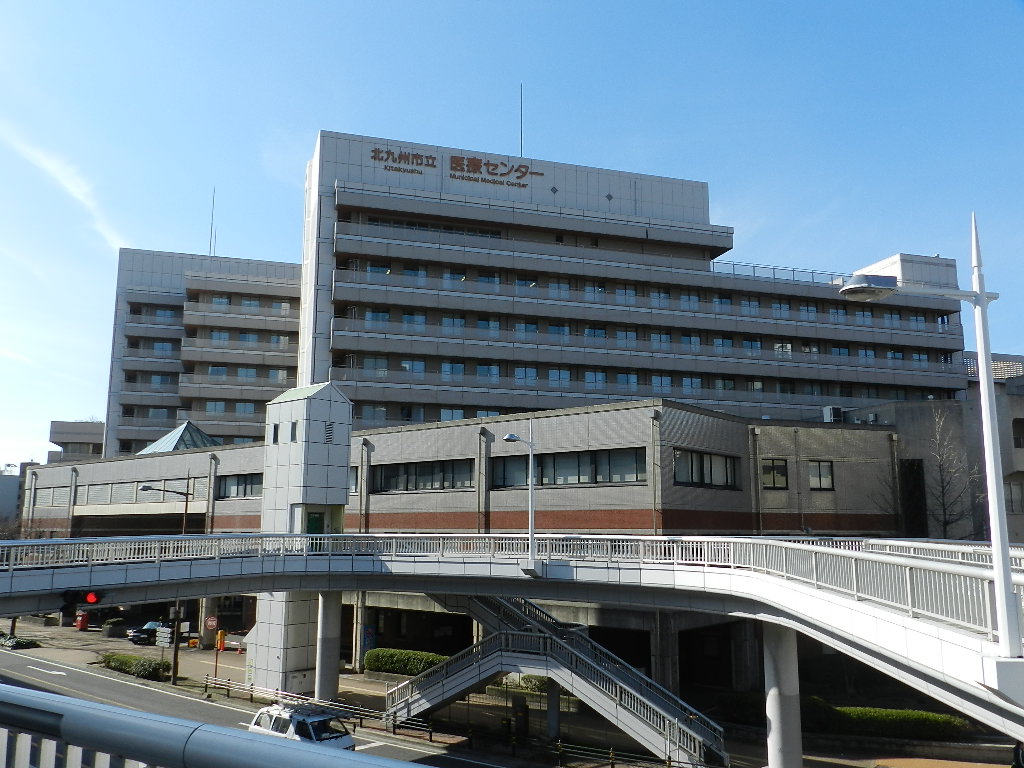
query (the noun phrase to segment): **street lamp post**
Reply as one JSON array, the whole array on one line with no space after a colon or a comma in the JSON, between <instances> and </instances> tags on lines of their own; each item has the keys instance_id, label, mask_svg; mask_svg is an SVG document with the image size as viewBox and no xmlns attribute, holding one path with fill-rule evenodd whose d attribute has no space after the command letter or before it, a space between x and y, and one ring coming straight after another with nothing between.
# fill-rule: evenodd
<instances>
[{"instance_id":1,"label":"street lamp post","mask_svg":"<svg viewBox=\"0 0 1024 768\"><path fill-rule=\"evenodd\" d=\"M898 292L905 295L955 299L970 303L974 308L983 437L986 473L989 527L990 531L999 653L1001 657L1013 658L1022 656L1021 636L1018 603L1013 587L1011 574L1002 467L995 413L995 394L990 350L987 309L989 303L998 298L998 294L986 292L976 220L972 213L972 290L947 289L937 286L901 283L895 277L861 274L854 274L839 291L852 300L876 301Z\"/></svg>"},{"instance_id":2,"label":"street lamp post","mask_svg":"<svg viewBox=\"0 0 1024 768\"><path fill-rule=\"evenodd\" d=\"M176 598L174 608L174 615L172 619L173 632L172 637L172 662L170 683L176 686L178 677L179 664L180 628L181 617L180 600ZM185 503L182 524L182 534L186 534L189 502L193 495L193 492L157 488L150 485L141 485L139 491L161 491L165 493L170 493L184 497ZM191 479L189 476L186 480L186 487L188 487Z\"/></svg>"},{"instance_id":3,"label":"street lamp post","mask_svg":"<svg viewBox=\"0 0 1024 768\"><path fill-rule=\"evenodd\" d=\"M534 490L535 486L535 460L534 456L535 446L533 440L533 421L531 418L528 423L528 438L525 440L513 433L506 434L501 440L511 443L518 442L525 443L528 448L528 471L527 475L528 495L528 566L531 570L535 567L536 555Z\"/></svg>"}]
</instances>

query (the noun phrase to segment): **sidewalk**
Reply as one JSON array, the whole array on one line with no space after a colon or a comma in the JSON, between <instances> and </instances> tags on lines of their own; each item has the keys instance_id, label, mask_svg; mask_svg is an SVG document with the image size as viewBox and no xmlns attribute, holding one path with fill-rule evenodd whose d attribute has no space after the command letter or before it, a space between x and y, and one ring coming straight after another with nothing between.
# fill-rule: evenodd
<instances>
[{"instance_id":1,"label":"sidewalk","mask_svg":"<svg viewBox=\"0 0 1024 768\"><path fill-rule=\"evenodd\" d=\"M504 762L519 763L525 756L523 746L518 749L519 760L512 757L510 747L504 738L503 720L512 718L511 708L505 703L495 703L493 698L473 695L473 703L457 702L436 712L431 718L438 730L437 743L453 744L483 750ZM148 646L135 646L124 639L103 637L98 630L80 631L71 628L45 627L22 619L17 626L17 636L38 640L43 647L18 652L31 656L73 666L89 666L96 672L100 653L112 651L171 660L171 650ZM879 755L879 749L866 744L861 750L858 745L845 753L805 754L804 764L808 768L990 768L994 765L1008 766L1011 752L1007 746L1005 760L989 763ZM179 692L202 697L224 698L224 691L204 692L203 684L207 677L221 677L244 683L246 655L232 651L216 652L182 647L179 652ZM601 718L589 712L572 713L562 712L561 717L562 742L614 749L618 753L643 753L643 749ZM354 674L341 674L338 699L344 703L375 710L382 710L388 683ZM727 746L732 758L732 768L759 768L766 763L765 747L747 737L729 738L727 729ZM530 734L542 737L546 730L546 713L542 710L530 710ZM231 698L232 703L255 710L261 703L249 704L248 699L235 693ZM537 764L554 764L552 754L537 752ZM169 683L137 681L155 687L169 687ZM453 738L442 738L441 730L453 733ZM110 672L111 677L122 677L118 673ZM463 738L467 733L476 738Z\"/></svg>"}]
</instances>

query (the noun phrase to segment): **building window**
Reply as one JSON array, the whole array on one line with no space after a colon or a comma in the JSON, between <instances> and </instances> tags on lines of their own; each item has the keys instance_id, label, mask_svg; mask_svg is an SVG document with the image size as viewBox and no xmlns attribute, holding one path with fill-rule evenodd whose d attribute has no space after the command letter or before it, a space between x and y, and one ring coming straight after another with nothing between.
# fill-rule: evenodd
<instances>
[{"instance_id":1,"label":"building window","mask_svg":"<svg viewBox=\"0 0 1024 768\"><path fill-rule=\"evenodd\" d=\"M154 317L161 319L176 319L176 314L175 310L168 308L156 308L154 311Z\"/></svg>"},{"instance_id":2,"label":"building window","mask_svg":"<svg viewBox=\"0 0 1024 768\"><path fill-rule=\"evenodd\" d=\"M410 359L400 361L400 370L410 375L411 378L423 378L425 374L425 361L421 359Z\"/></svg>"},{"instance_id":3,"label":"building window","mask_svg":"<svg viewBox=\"0 0 1024 768\"><path fill-rule=\"evenodd\" d=\"M425 313L407 312L403 314L402 322L404 326L409 327L420 328L426 326L426 317Z\"/></svg>"},{"instance_id":4,"label":"building window","mask_svg":"<svg viewBox=\"0 0 1024 768\"><path fill-rule=\"evenodd\" d=\"M443 273L443 279L448 282L464 282L466 279L466 273L464 269L458 268L446 268Z\"/></svg>"},{"instance_id":5,"label":"building window","mask_svg":"<svg viewBox=\"0 0 1024 768\"><path fill-rule=\"evenodd\" d=\"M292 421L290 427L290 436L291 442L298 442L298 421Z\"/></svg>"},{"instance_id":6,"label":"building window","mask_svg":"<svg viewBox=\"0 0 1024 768\"><path fill-rule=\"evenodd\" d=\"M681 380L681 388L685 391L691 392L703 389L703 380L701 376L683 376Z\"/></svg>"},{"instance_id":7,"label":"building window","mask_svg":"<svg viewBox=\"0 0 1024 768\"><path fill-rule=\"evenodd\" d=\"M742 339L742 347L747 350L759 353L762 349L762 342L760 338L756 337L746 337Z\"/></svg>"},{"instance_id":8,"label":"building window","mask_svg":"<svg viewBox=\"0 0 1024 768\"><path fill-rule=\"evenodd\" d=\"M735 390L735 379L731 377L716 377L712 383L712 388L716 390L720 390L730 391Z\"/></svg>"},{"instance_id":9,"label":"building window","mask_svg":"<svg viewBox=\"0 0 1024 768\"><path fill-rule=\"evenodd\" d=\"M777 299L772 301L771 307L773 316L776 317L787 317L791 308L790 301L783 299Z\"/></svg>"},{"instance_id":10,"label":"building window","mask_svg":"<svg viewBox=\"0 0 1024 768\"><path fill-rule=\"evenodd\" d=\"M442 361L441 366L441 377L443 381L451 382L452 381L462 381L465 371L465 363L458 361Z\"/></svg>"},{"instance_id":11,"label":"building window","mask_svg":"<svg viewBox=\"0 0 1024 768\"><path fill-rule=\"evenodd\" d=\"M651 374L651 385L653 393L662 394L667 394L671 392L672 384L672 376L668 374Z\"/></svg>"},{"instance_id":12,"label":"building window","mask_svg":"<svg viewBox=\"0 0 1024 768\"><path fill-rule=\"evenodd\" d=\"M615 337L618 344L624 346L635 347L637 340L637 332L635 328L619 328L615 330Z\"/></svg>"},{"instance_id":13,"label":"building window","mask_svg":"<svg viewBox=\"0 0 1024 768\"><path fill-rule=\"evenodd\" d=\"M460 408L441 408L440 413L440 421L449 421L464 419L464 409Z\"/></svg>"},{"instance_id":14,"label":"building window","mask_svg":"<svg viewBox=\"0 0 1024 768\"><path fill-rule=\"evenodd\" d=\"M411 405L400 406L399 413L400 420L404 422L415 423L424 423L425 419L425 415L423 406Z\"/></svg>"},{"instance_id":15,"label":"building window","mask_svg":"<svg viewBox=\"0 0 1024 768\"><path fill-rule=\"evenodd\" d=\"M619 372L615 374L616 386L620 391L631 392L636 392L638 387L638 374L634 372Z\"/></svg>"},{"instance_id":16,"label":"building window","mask_svg":"<svg viewBox=\"0 0 1024 768\"><path fill-rule=\"evenodd\" d=\"M497 410L477 409L476 414L476 418L485 418L496 417L500 415L499 411Z\"/></svg>"},{"instance_id":17,"label":"building window","mask_svg":"<svg viewBox=\"0 0 1024 768\"><path fill-rule=\"evenodd\" d=\"M520 335L532 335L538 333L538 325L536 321L516 321L514 324L514 331Z\"/></svg>"},{"instance_id":18,"label":"building window","mask_svg":"<svg viewBox=\"0 0 1024 768\"><path fill-rule=\"evenodd\" d=\"M481 316L477 318L476 328L488 331L490 335L497 335L500 331L501 328L499 319L485 316Z\"/></svg>"},{"instance_id":19,"label":"building window","mask_svg":"<svg viewBox=\"0 0 1024 768\"><path fill-rule=\"evenodd\" d=\"M616 303L631 305L636 303L636 296L637 294L635 286L630 285L616 286L615 293Z\"/></svg>"},{"instance_id":20,"label":"building window","mask_svg":"<svg viewBox=\"0 0 1024 768\"><path fill-rule=\"evenodd\" d=\"M234 403L234 412L238 415L255 415L255 403L251 402L243 402L239 401Z\"/></svg>"},{"instance_id":21,"label":"building window","mask_svg":"<svg viewBox=\"0 0 1024 768\"><path fill-rule=\"evenodd\" d=\"M217 481L217 491L216 498L221 499L247 497L257 497L262 495L262 485L263 477L262 473L243 474L218 476Z\"/></svg>"},{"instance_id":22,"label":"building window","mask_svg":"<svg viewBox=\"0 0 1024 768\"><path fill-rule=\"evenodd\" d=\"M258 341L258 334L254 332L239 332L238 337L239 343L243 345L255 345Z\"/></svg>"},{"instance_id":23,"label":"building window","mask_svg":"<svg viewBox=\"0 0 1024 768\"><path fill-rule=\"evenodd\" d=\"M606 287L603 282L593 281L587 281L584 285L584 293L586 298L591 299L601 297L603 297L606 291Z\"/></svg>"},{"instance_id":24,"label":"building window","mask_svg":"<svg viewBox=\"0 0 1024 768\"><path fill-rule=\"evenodd\" d=\"M521 385L535 385L537 381L537 368L530 366L522 366L514 368L514 376L516 384Z\"/></svg>"},{"instance_id":25,"label":"building window","mask_svg":"<svg viewBox=\"0 0 1024 768\"><path fill-rule=\"evenodd\" d=\"M169 411L167 408L153 407L148 408L148 418L153 419L159 419L164 420L169 418Z\"/></svg>"},{"instance_id":26,"label":"building window","mask_svg":"<svg viewBox=\"0 0 1024 768\"><path fill-rule=\"evenodd\" d=\"M589 484L610 484L646 482L646 448L623 448L619 449L540 454L535 456L535 485L542 486ZM523 487L528 485L527 466L527 456L496 457L492 459L492 488Z\"/></svg>"},{"instance_id":27,"label":"building window","mask_svg":"<svg viewBox=\"0 0 1024 768\"><path fill-rule=\"evenodd\" d=\"M275 423L272 425L271 432L271 444L278 444L279 440L279 425Z\"/></svg>"},{"instance_id":28,"label":"building window","mask_svg":"<svg viewBox=\"0 0 1024 768\"><path fill-rule=\"evenodd\" d=\"M584 376L584 384L587 389L603 389L607 383L607 372L600 370L586 370Z\"/></svg>"},{"instance_id":29,"label":"building window","mask_svg":"<svg viewBox=\"0 0 1024 768\"><path fill-rule=\"evenodd\" d=\"M443 315L441 326L445 328L464 328L466 324L466 320L465 316L460 314L461 315Z\"/></svg>"},{"instance_id":30,"label":"building window","mask_svg":"<svg viewBox=\"0 0 1024 768\"><path fill-rule=\"evenodd\" d=\"M451 460L379 465L371 467L371 493L382 493L427 490L443 490L467 488L473 488L473 459L457 459Z\"/></svg>"},{"instance_id":31,"label":"building window","mask_svg":"<svg viewBox=\"0 0 1024 768\"><path fill-rule=\"evenodd\" d=\"M226 403L223 401L207 401L205 404L205 412L208 414L221 414L225 412L226 408Z\"/></svg>"},{"instance_id":32,"label":"building window","mask_svg":"<svg viewBox=\"0 0 1024 768\"><path fill-rule=\"evenodd\" d=\"M651 288L648 295L651 306L656 307L663 307L668 306L670 299L670 294L668 290L657 288Z\"/></svg>"},{"instance_id":33,"label":"building window","mask_svg":"<svg viewBox=\"0 0 1024 768\"><path fill-rule=\"evenodd\" d=\"M553 335L562 336L568 336L570 332L569 324L565 323L560 323L556 324L548 324L548 333Z\"/></svg>"},{"instance_id":34,"label":"building window","mask_svg":"<svg viewBox=\"0 0 1024 768\"><path fill-rule=\"evenodd\" d=\"M257 379L257 369L250 367L239 367L237 370L237 377L241 379Z\"/></svg>"},{"instance_id":35,"label":"building window","mask_svg":"<svg viewBox=\"0 0 1024 768\"><path fill-rule=\"evenodd\" d=\"M584 336L590 338L607 338L607 331L605 327L601 326L591 326L587 325L584 330Z\"/></svg>"},{"instance_id":36,"label":"building window","mask_svg":"<svg viewBox=\"0 0 1024 768\"><path fill-rule=\"evenodd\" d=\"M500 375L500 365L493 362L478 362L476 366L476 377L484 379L497 379Z\"/></svg>"},{"instance_id":37,"label":"building window","mask_svg":"<svg viewBox=\"0 0 1024 768\"><path fill-rule=\"evenodd\" d=\"M756 297L750 296L746 296L740 298L740 308L742 314L753 315L759 314L760 310L760 300Z\"/></svg>"},{"instance_id":38,"label":"building window","mask_svg":"<svg viewBox=\"0 0 1024 768\"><path fill-rule=\"evenodd\" d=\"M830 354L834 356L839 356L848 357L850 354L850 350L848 346L834 345L830 347Z\"/></svg>"},{"instance_id":39,"label":"building window","mask_svg":"<svg viewBox=\"0 0 1024 768\"><path fill-rule=\"evenodd\" d=\"M163 354L172 353L174 350L172 342L166 341L157 341L153 343L153 352L159 354Z\"/></svg>"},{"instance_id":40,"label":"building window","mask_svg":"<svg viewBox=\"0 0 1024 768\"><path fill-rule=\"evenodd\" d=\"M762 460L762 487L765 489L780 490L784 490L788 489L788 463L786 459L768 458Z\"/></svg>"},{"instance_id":41,"label":"building window","mask_svg":"<svg viewBox=\"0 0 1024 768\"><path fill-rule=\"evenodd\" d=\"M858 357L865 359L874 359L876 355L875 348L859 348L858 351Z\"/></svg>"},{"instance_id":42,"label":"building window","mask_svg":"<svg viewBox=\"0 0 1024 768\"><path fill-rule=\"evenodd\" d=\"M387 408L386 404L380 403L364 403L360 405L360 417L363 421L372 422L384 422L387 418Z\"/></svg>"},{"instance_id":43,"label":"building window","mask_svg":"<svg viewBox=\"0 0 1024 768\"><path fill-rule=\"evenodd\" d=\"M682 449L674 449L675 464L674 471L674 480L677 485L704 487L714 487L734 489L738 488L736 479L737 457Z\"/></svg>"},{"instance_id":44,"label":"building window","mask_svg":"<svg viewBox=\"0 0 1024 768\"><path fill-rule=\"evenodd\" d=\"M218 306L228 306L231 304L231 300L230 296L226 295L212 295L210 304Z\"/></svg>"},{"instance_id":45,"label":"building window","mask_svg":"<svg viewBox=\"0 0 1024 768\"><path fill-rule=\"evenodd\" d=\"M288 372L287 369L269 369L267 372L267 378L273 382L285 382L288 376Z\"/></svg>"},{"instance_id":46,"label":"building window","mask_svg":"<svg viewBox=\"0 0 1024 768\"><path fill-rule=\"evenodd\" d=\"M773 345L775 357L781 359L792 359L792 344L788 342L777 342Z\"/></svg>"},{"instance_id":47,"label":"building window","mask_svg":"<svg viewBox=\"0 0 1024 768\"><path fill-rule=\"evenodd\" d=\"M570 369L564 368L550 368L548 371L548 382L550 386L560 388L569 386L571 381L571 376Z\"/></svg>"},{"instance_id":48,"label":"building window","mask_svg":"<svg viewBox=\"0 0 1024 768\"><path fill-rule=\"evenodd\" d=\"M843 323L847 322L847 309L840 307L830 307L828 311L829 313L829 318L830 322L839 323Z\"/></svg>"},{"instance_id":49,"label":"building window","mask_svg":"<svg viewBox=\"0 0 1024 768\"><path fill-rule=\"evenodd\" d=\"M569 281L565 279L553 279L548 282L548 294L552 297L568 297L571 289Z\"/></svg>"},{"instance_id":50,"label":"building window","mask_svg":"<svg viewBox=\"0 0 1024 768\"><path fill-rule=\"evenodd\" d=\"M240 306L246 308L252 308L250 309L260 308L261 304L260 299L256 297L242 297L240 301Z\"/></svg>"},{"instance_id":51,"label":"building window","mask_svg":"<svg viewBox=\"0 0 1024 768\"><path fill-rule=\"evenodd\" d=\"M717 351L718 350L732 348L734 344L732 337L715 337L713 340L713 345Z\"/></svg>"},{"instance_id":52,"label":"building window","mask_svg":"<svg viewBox=\"0 0 1024 768\"><path fill-rule=\"evenodd\" d=\"M652 347L663 349L669 347L671 343L671 332L664 330L652 330L650 333L650 342Z\"/></svg>"},{"instance_id":53,"label":"building window","mask_svg":"<svg viewBox=\"0 0 1024 768\"><path fill-rule=\"evenodd\" d=\"M834 490L833 465L833 461L824 461L812 460L808 462L809 476L809 486L811 490Z\"/></svg>"},{"instance_id":54,"label":"building window","mask_svg":"<svg viewBox=\"0 0 1024 768\"><path fill-rule=\"evenodd\" d=\"M277 334L271 334L269 337L269 345L277 347L287 347L289 343L289 338L287 335Z\"/></svg>"},{"instance_id":55,"label":"building window","mask_svg":"<svg viewBox=\"0 0 1024 768\"><path fill-rule=\"evenodd\" d=\"M365 357L363 360L363 370L371 373L371 375L382 377L386 376L388 368L388 362L386 357Z\"/></svg>"},{"instance_id":56,"label":"building window","mask_svg":"<svg viewBox=\"0 0 1024 768\"><path fill-rule=\"evenodd\" d=\"M477 282L487 284L491 284L496 285L500 283L500 278L497 272L482 271L477 274Z\"/></svg>"},{"instance_id":57,"label":"building window","mask_svg":"<svg viewBox=\"0 0 1024 768\"><path fill-rule=\"evenodd\" d=\"M366 309L364 313L364 319L368 327L378 327L390 321L390 313L388 310Z\"/></svg>"}]
</instances>

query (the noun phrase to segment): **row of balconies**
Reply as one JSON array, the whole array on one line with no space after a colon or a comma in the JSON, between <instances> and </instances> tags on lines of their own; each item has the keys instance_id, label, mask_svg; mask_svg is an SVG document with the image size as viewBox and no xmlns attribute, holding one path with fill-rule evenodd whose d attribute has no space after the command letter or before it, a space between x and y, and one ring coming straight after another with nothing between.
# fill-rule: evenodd
<instances>
[{"instance_id":1,"label":"row of balconies","mask_svg":"<svg viewBox=\"0 0 1024 768\"><path fill-rule=\"evenodd\" d=\"M252 307L233 305L216 304L208 302L186 301L183 305L186 312L201 314L230 315L255 316L260 317L294 319L299 319L299 310L294 308Z\"/></svg>"},{"instance_id":2,"label":"row of balconies","mask_svg":"<svg viewBox=\"0 0 1024 768\"><path fill-rule=\"evenodd\" d=\"M958 322L943 323L898 318L879 309L871 309L872 315L851 313L840 315L824 309L812 311L795 307L800 301L793 299L789 310L757 305L728 304L667 297L627 295L605 290L576 290L535 285L501 284L456 279L452 280L394 274L376 273L339 269L335 273L335 301L349 300L344 292L351 286L418 288L430 292L443 291L447 294L471 296L492 300L496 297L530 299L547 302L553 300L626 309L643 309L681 312L731 319L744 318L816 323L837 327L852 327L860 329L885 329L959 335L963 330ZM538 303L538 309L543 315L546 305ZM884 310L892 314L897 309ZM496 311L492 305L488 310Z\"/></svg>"},{"instance_id":3,"label":"row of balconies","mask_svg":"<svg viewBox=\"0 0 1024 768\"><path fill-rule=\"evenodd\" d=\"M295 386L295 378L291 377L285 379L262 377L242 377L230 375L219 376L204 374L180 374L179 379L180 387L191 386L232 386L236 387L284 390Z\"/></svg>"},{"instance_id":4,"label":"row of balconies","mask_svg":"<svg viewBox=\"0 0 1024 768\"><path fill-rule=\"evenodd\" d=\"M217 340L209 338L197 337L193 338L184 338L181 343L182 351L189 350L229 350L233 352L244 352L248 351L261 352L273 352L296 355L298 351L298 345L293 341L286 344L273 344L266 342L243 342L237 339Z\"/></svg>"},{"instance_id":5,"label":"row of balconies","mask_svg":"<svg viewBox=\"0 0 1024 768\"><path fill-rule=\"evenodd\" d=\"M486 376L388 371L385 375L375 376L373 371L333 367L329 372L332 380L371 387L386 386L392 390L405 392L400 396L415 400L408 392L412 389L459 391L461 402L474 392L493 392L519 395L542 394L587 397L605 394L618 398L641 398L656 397L755 402L783 402L797 404L814 404L823 398L848 400L862 405L865 399L901 399L907 395L907 387L873 388L877 395L860 394L834 395L829 394L839 383L815 382L798 382L797 387L814 387L816 391L804 394L752 390L742 386L737 387L735 377L708 375L700 376L705 382L722 381L721 387L697 387L683 386L677 382L658 385L631 380L620 384L615 373L607 373L603 377L568 379L553 379L542 376ZM867 388L842 383L852 391L868 392ZM925 398L927 390L913 390L922 392L921 400ZM360 394L355 399L367 399Z\"/></svg>"},{"instance_id":6,"label":"row of balconies","mask_svg":"<svg viewBox=\"0 0 1024 768\"><path fill-rule=\"evenodd\" d=\"M681 360L697 356L722 360L755 361L766 363L792 363L817 366L825 365L868 371L919 371L963 375L965 370L961 363L834 354L775 349L774 344L765 344L760 348L655 341L630 338L615 338L485 329L419 325L334 318L335 350L344 349L351 335L376 338L385 342L397 336L421 339L426 342L448 341L456 344L462 340L500 342L492 349L482 349L472 359L506 358L508 349L552 348L581 353L597 350L650 353L660 360L669 357ZM635 359L632 363L648 369L656 364L655 360ZM452 350L464 356L469 349L463 347ZM387 344L381 344L377 351L387 355Z\"/></svg>"}]
</instances>

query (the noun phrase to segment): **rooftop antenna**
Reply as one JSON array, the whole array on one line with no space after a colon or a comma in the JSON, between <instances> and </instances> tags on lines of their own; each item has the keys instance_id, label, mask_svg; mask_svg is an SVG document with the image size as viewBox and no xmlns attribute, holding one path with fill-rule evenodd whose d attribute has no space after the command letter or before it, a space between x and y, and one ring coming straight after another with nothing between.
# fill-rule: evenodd
<instances>
[{"instance_id":1,"label":"rooftop antenna","mask_svg":"<svg viewBox=\"0 0 1024 768\"><path fill-rule=\"evenodd\" d=\"M524 157L523 140L523 84L521 81L520 88L520 157Z\"/></svg>"},{"instance_id":2,"label":"rooftop antenna","mask_svg":"<svg viewBox=\"0 0 1024 768\"><path fill-rule=\"evenodd\" d=\"M208 256L214 256L215 243L214 220L215 207L216 189L214 185L211 204L210 225L210 230L208 250Z\"/></svg>"}]
</instances>

